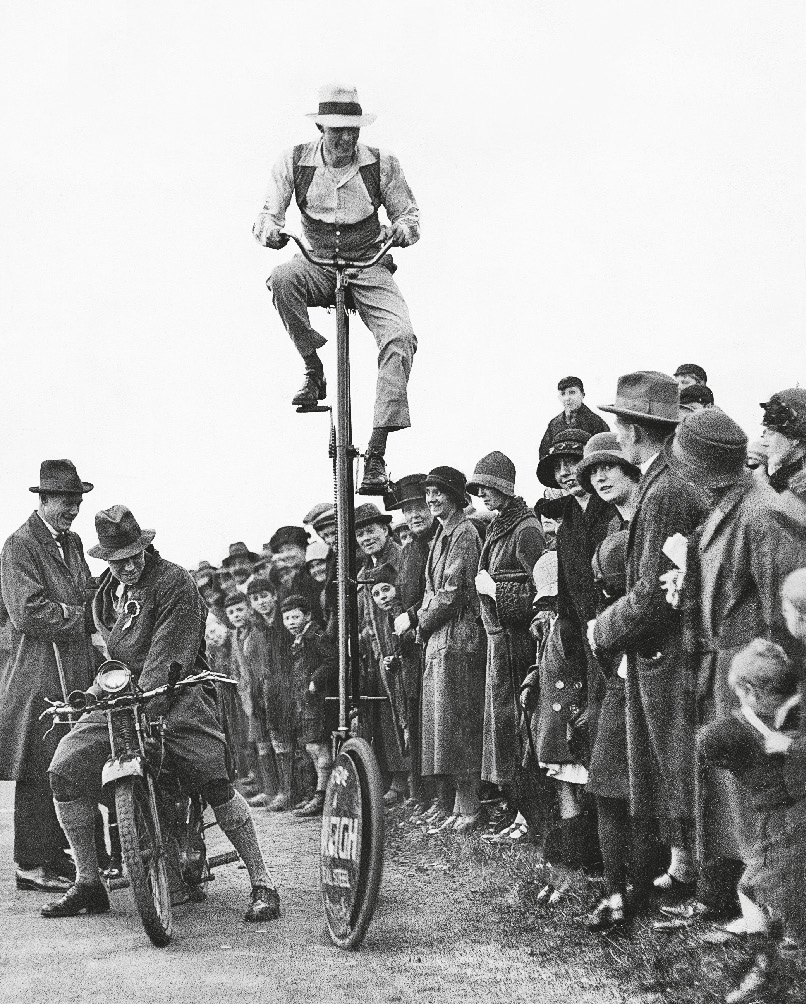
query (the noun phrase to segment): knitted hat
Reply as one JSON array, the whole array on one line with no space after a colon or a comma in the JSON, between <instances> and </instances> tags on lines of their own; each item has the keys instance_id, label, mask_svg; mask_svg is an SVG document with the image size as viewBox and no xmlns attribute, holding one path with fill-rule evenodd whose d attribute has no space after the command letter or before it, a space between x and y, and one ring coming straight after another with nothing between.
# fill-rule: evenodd
<instances>
[{"instance_id":1,"label":"knitted hat","mask_svg":"<svg viewBox=\"0 0 808 1004\"><path fill-rule=\"evenodd\" d=\"M590 433L576 428L571 428L560 431L554 438L552 444L544 457L540 459L536 472L538 480L547 487L558 488L555 473L556 462L561 458L567 458L578 462L582 458L584 451L584 446L590 438Z\"/></svg>"},{"instance_id":2,"label":"knitted hat","mask_svg":"<svg viewBox=\"0 0 808 1004\"><path fill-rule=\"evenodd\" d=\"M707 382L707 375L705 370L697 364L691 363L687 363L679 366L674 373L674 377L683 376L692 376L705 385Z\"/></svg>"},{"instance_id":3,"label":"knitted hat","mask_svg":"<svg viewBox=\"0 0 808 1004\"><path fill-rule=\"evenodd\" d=\"M614 466L618 465L624 469L629 476L639 482L640 472L638 467L628 461L621 452L616 434L609 432L604 432L592 436L584 446L583 457L576 470L578 481L587 493L592 494L591 475L595 467L602 465Z\"/></svg>"},{"instance_id":4,"label":"knitted hat","mask_svg":"<svg viewBox=\"0 0 808 1004\"><path fill-rule=\"evenodd\" d=\"M323 542L318 540L313 542L308 546L305 557L305 563L318 560L323 561L327 559L330 553L330 548Z\"/></svg>"},{"instance_id":5,"label":"knitted hat","mask_svg":"<svg viewBox=\"0 0 808 1004\"><path fill-rule=\"evenodd\" d=\"M307 598L298 594L292 594L282 601L281 608L281 612L283 613L298 609L305 613L311 613L311 604Z\"/></svg>"},{"instance_id":6,"label":"knitted hat","mask_svg":"<svg viewBox=\"0 0 808 1004\"><path fill-rule=\"evenodd\" d=\"M359 529L362 526L373 523L377 523L386 527L392 522L392 516L381 512L377 506L373 503L368 502L360 505L355 509L354 520L355 529Z\"/></svg>"},{"instance_id":7,"label":"knitted hat","mask_svg":"<svg viewBox=\"0 0 808 1004\"><path fill-rule=\"evenodd\" d=\"M306 530L300 526L282 526L275 531L269 542L271 550L276 554L282 547L291 546L295 546L305 550L309 542L309 536Z\"/></svg>"},{"instance_id":8,"label":"knitted hat","mask_svg":"<svg viewBox=\"0 0 808 1004\"><path fill-rule=\"evenodd\" d=\"M516 473L515 466L509 458L499 451L494 451L484 456L476 465L472 478L467 485L467 492L478 496L480 487L489 487L497 490L509 497L513 497Z\"/></svg>"},{"instance_id":9,"label":"knitted hat","mask_svg":"<svg viewBox=\"0 0 808 1004\"><path fill-rule=\"evenodd\" d=\"M434 487L444 492L462 508L471 504L471 500L466 490L466 478L462 472L449 466L439 466L432 469L424 481L424 487Z\"/></svg>"},{"instance_id":10,"label":"knitted hat","mask_svg":"<svg viewBox=\"0 0 808 1004\"><path fill-rule=\"evenodd\" d=\"M806 437L806 389L794 387L776 393L766 402L761 403L764 412L763 425L773 429L790 439L804 442Z\"/></svg>"},{"instance_id":11,"label":"knitted hat","mask_svg":"<svg viewBox=\"0 0 808 1004\"><path fill-rule=\"evenodd\" d=\"M697 484L712 488L725 487L738 481L745 469L748 442L746 434L727 414L718 409L710 408L690 414L682 421L671 444L666 447L666 452L673 463L687 479Z\"/></svg>"},{"instance_id":12,"label":"knitted hat","mask_svg":"<svg viewBox=\"0 0 808 1004\"><path fill-rule=\"evenodd\" d=\"M425 502L425 491L424 482L426 474L416 473L404 477L392 484L390 493L385 498L385 508L389 511L400 509L406 502L415 501Z\"/></svg>"}]
</instances>

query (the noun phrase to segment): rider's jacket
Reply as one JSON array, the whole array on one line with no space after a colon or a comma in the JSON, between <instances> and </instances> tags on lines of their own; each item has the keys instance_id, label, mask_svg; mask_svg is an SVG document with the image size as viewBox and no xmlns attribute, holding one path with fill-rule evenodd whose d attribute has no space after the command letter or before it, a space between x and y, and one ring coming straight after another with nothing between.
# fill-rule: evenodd
<instances>
[{"instance_id":1,"label":"rider's jacket","mask_svg":"<svg viewBox=\"0 0 808 1004\"><path fill-rule=\"evenodd\" d=\"M103 637L110 658L122 661L129 667L142 689L147 690L167 683L171 662L181 662L184 676L195 670L206 668L204 632L206 609L193 580L185 569L160 557L159 553L150 547L147 551L144 571L136 585L124 587L107 570L102 577L93 602L93 614L96 626Z\"/></svg>"},{"instance_id":2,"label":"rider's jacket","mask_svg":"<svg viewBox=\"0 0 808 1004\"><path fill-rule=\"evenodd\" d=\"M324 254L340 254L349 257L361 254L378 238L380 231L378 208L383 206L391 223L402 223L407 233L406 245L413 244L419 239L419 209L396 157L390 153L358 143L352 163L341 169L328 168L323 159L321 140L298 145L285 151L274 165L261 219L268 217L277 229L283 229L287 209L294 194L302 219L304 239L314 252Z\"/></svg>"}]
</instances>

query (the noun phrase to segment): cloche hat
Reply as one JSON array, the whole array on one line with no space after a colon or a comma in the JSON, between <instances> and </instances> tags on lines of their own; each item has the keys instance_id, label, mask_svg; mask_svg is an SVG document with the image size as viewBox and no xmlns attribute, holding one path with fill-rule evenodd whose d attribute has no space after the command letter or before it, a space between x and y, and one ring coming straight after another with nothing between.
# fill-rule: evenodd
<instances>
[{"instance_id":1,"label":"cloche hat","mask_svg":"<svg viewBox=\"0 0 808 1004\"><path fill-rule=\"evenodd\" d=\"M140 553L154 539L156 530L142 530L130 510L124 505L115 505L108 509L99 511L95 517L95 525L99 543L87 551L90 556L107 561L117 561Z\"/></svg>"},{"instance_id":2,"label":"cloche hat","mask_svg":"<svg viewBox=\"0 0 808 1004\"><path fill-rule=\"evenodd\" d=\"M480 487L489 487L499 491L509 497L513 497L515 493L514 488L515 484L516 470L514 465L508 457L499 451L493 451L483 457L476 465L472 478L467 485L467 492L478 496Z\"/></svg>"},{"instance_id":3,"label":"cloche hat","mask_svg":"<svg viewBox=\"0 0 808 1004\"><path fill-rule=\"evenodd\" d=\"M619 446L617 436L610 431L593 435L584 446L583 457L576 470L576 475L579 482L586 492L591 494L593 490L591 483L591 472L599 465L620 465L634 480L639 480L640 474L639 468L624 457Z\"/></svg>"},{"instance_id":4,"label":"cloche hat","mask_svg":"<svg viewBox=\"0 0 808 1004\"><path fill-rule=\"evenodd\" d=\"M748 439L742 428L720 409L710 408L693 413L685 417L679 426L672 442L667 445L666 452L675 467L688 481L711 488L720 488L736 483L745 471Z\"/></svg>"},{"instance_id":5,"label":"cloche hat","mask_svg":"<svg viewBox=\"0 0 808 1004\"><path fill-rule=\"evenodd\" d=\"M389 511L401 509L404 504L411 501L425 501L425 484L426 474L416 473L404 477L392 484L391 489L385 499L385 508Z\"/></svg>"},{"instance_id":6,"label":"cloche hat","mask_svg":"<svg viewBox=\"0 0 808 1004\"><path fill-rule=\"evenodd\" d=\"M538 480L545 486L553 488L558 487L555 475L555 465L557 460L562 457L566 457L578 461L582 458L585 445L590 438L590 433L576 428L568 428L556 434L548 451L540 460L536 472Z\"/></svg>"},{"instance_id":7,"label":"cloche hat","mask_svg":"<svg viewBox=\"0 0 808 1004\"><path fill-rule=\"evenodd\" d=\"M471 500L466 490L466 478L462 472L449 466L439 466L432 469L424 481L424 487L435 487L446 493L462 508L471 504Z\"/></svg>"},{"instance_id":8,"label":"cloche hat","mask_svg":"<svg viewBox=\"0 0 808 1004\"><path fill-rule=\"evenodd\" d=\"M353 127L358 128L372 124L377 116L373 113L364 113L360 104L356 87L332 83L320 87L318 94L318 111L306 115L317 124L326 127Z\"/></svg>"}]
</instances>

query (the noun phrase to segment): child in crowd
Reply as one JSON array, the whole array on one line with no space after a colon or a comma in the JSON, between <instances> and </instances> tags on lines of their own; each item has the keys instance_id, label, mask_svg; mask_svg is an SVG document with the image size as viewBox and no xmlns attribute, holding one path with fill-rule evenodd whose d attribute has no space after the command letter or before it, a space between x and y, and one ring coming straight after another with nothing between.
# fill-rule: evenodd
<instances>
[{"instance_id":1,"label":"child in crowd","mask_svg":"<svg viewBox=\"0 0 808 1004\"><path fill-rule=\"evenodd\" d=\"M700 761L733 772L755 814L755 829L751 852L737 889L743 915L725 929L734 934L782 934L804 947L805 932L805 793L790 790L785 778L786 755L800 732L801 715L796 673L784 650L778 644L757 638L735 656L727 680L740 701L740 710L701 729L696 743ZM754 965L743 982L760 986L765 982L771 952L758 952Z\"/></svg>"},{"instance_id":2,"label":"child in crowd","mask_svg":"<svg viewBox=\"0 0 808 1004\"><path fill-rule=\"evenodd\" d=\"M336 666L335 651L319 627L313 622L310 603L306 597L296 594L286 598L281 605L283 625L292 637L293 675L297 708L297 738L311 758L317 773L317 788L313 797L294 811L297 817L311 817L322 815L326 788L332 765L332 761L325 715L325 698L332 688Z\"/></svg>"}]
</instances>

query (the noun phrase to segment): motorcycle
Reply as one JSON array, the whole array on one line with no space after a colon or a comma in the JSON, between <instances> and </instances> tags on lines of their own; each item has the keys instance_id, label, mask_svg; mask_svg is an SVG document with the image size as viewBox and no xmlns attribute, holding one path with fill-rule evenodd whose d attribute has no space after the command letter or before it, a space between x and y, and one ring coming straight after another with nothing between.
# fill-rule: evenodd
<instances>
[{"instance_id":1,"label":"motorcycle","mask_svg":"<svg viewBox=\"0 0 808 1004\"><path fill-rule=\"evenodd\" d=\"M66 703L52 701L40 717L52 716L53 722L74 723L84 712L103 712L107 717L111 754L102 772L102 786L116 810L125 880L117 885L128 885L145 930L153 944L162 948L170 942L173 931L172 905L205 899L204 884L212 880L212 869L239 859L234 850L208 858L204 835L207 825L204 821L204 802L199 793L184 790L164 751L165 718L149 719L146 706L153 698L207 683L236 686L232 678L206 670L179 680L182 668L178 662L171 665L168 684L148 691L139 690L127 665L112 659L100 666L94 683L103 696L93 702L83 690L69 693Z\"/></svg>"}]
</instances>

